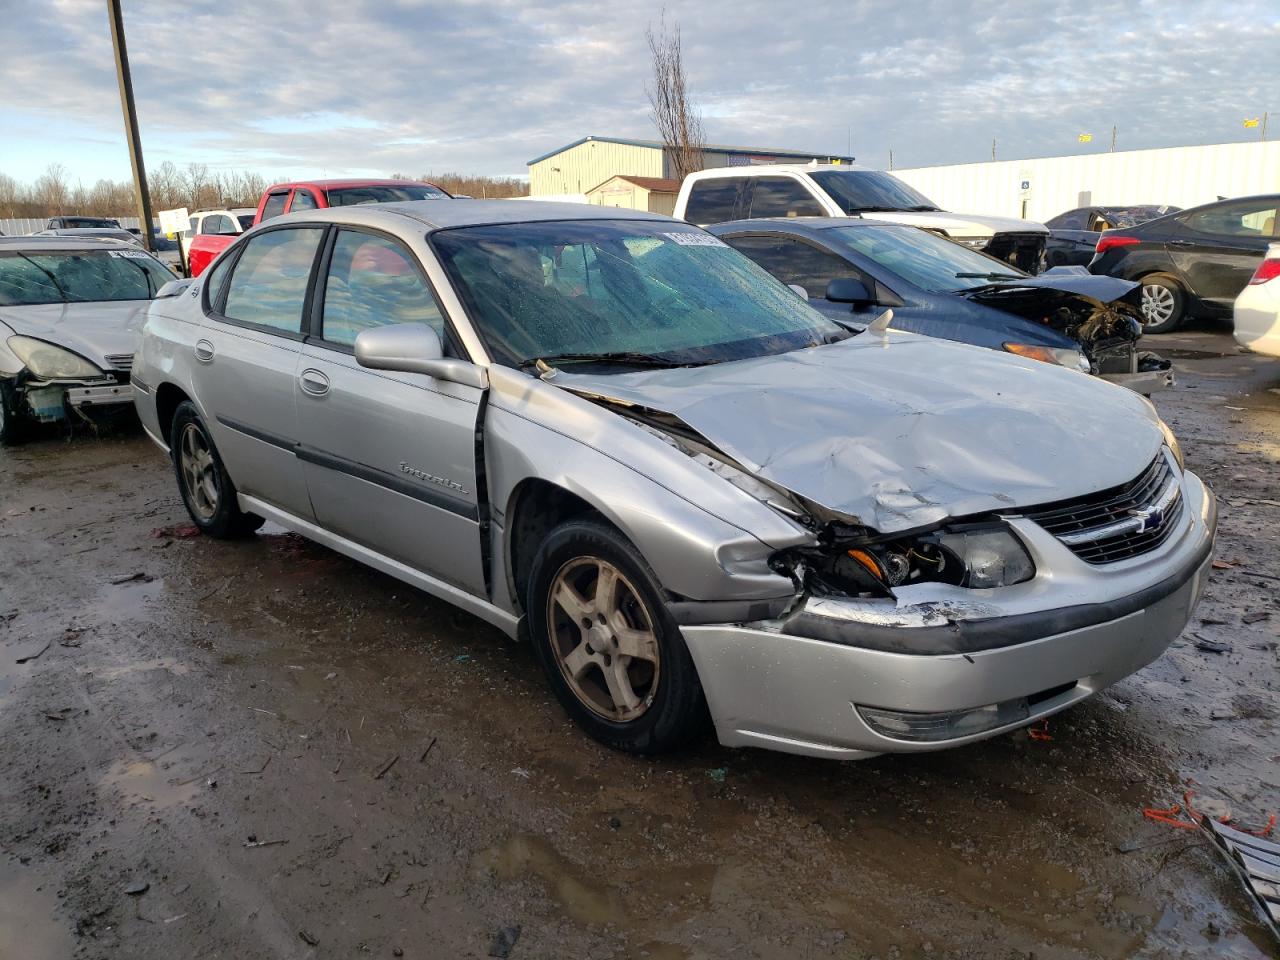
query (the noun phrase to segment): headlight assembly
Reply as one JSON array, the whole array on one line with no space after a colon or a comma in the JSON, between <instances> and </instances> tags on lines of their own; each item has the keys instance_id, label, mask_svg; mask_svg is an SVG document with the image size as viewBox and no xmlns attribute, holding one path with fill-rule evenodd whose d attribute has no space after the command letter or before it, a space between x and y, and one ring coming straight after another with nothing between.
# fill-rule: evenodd
<instances>
[{"instance_id":1,"label":"headlight assembly","mask_svg":"<svg viewBox=\"0 0 1280 960\"><path fill-rule=\"evenodd\" d=\"M103 371L93 364L73 352L38 339L22 336L9 337L7 343L9 348L22 361L32 374L43 379L90 379L104 376Z\"/></svg>"},{"instance_id":2,"label":"headlight assembly","mask_svg":"<svg viewBox=\"0 0 1280 960\"><path fill-rule=\"evenodd\" d=\"M1030 580L1035 574L1035 564L1018 538L1004 523L982 523L947 528L895 541L883 541L836 549L819 562L811 555L808 560L810 574L818 576L822 587L858 595L884 595L897 587L929 582L938 582L977 589L1007 586Z\"/></svg>"},{"instance_id":3,"label":"headlight assembly","mask_svg":"<svg viewBox=\"0 0 1280 960\"><path fill-rule=\"evenodd\" d=\"M1079 351L1067 348L1056 348L1040 345L1012 343L1003 344L1006 351L1017 355L1062 366L1088 374L1091 368L1089 360Z\"/></svg>"},{"instance_id":4,"label":"headlight assembly","mask_svg":"<svg viewBox=\"0 0 1280 960\"><path fill-rule=\"evenodd\" d=\"M1185 460L1183 452L1179 442L1177 438L1168 425L1161 418L1159 425L1163 435L1166 446L1168 446L1176 461L1180 470L1185 470Z\"/></svg>"}]
</instances>

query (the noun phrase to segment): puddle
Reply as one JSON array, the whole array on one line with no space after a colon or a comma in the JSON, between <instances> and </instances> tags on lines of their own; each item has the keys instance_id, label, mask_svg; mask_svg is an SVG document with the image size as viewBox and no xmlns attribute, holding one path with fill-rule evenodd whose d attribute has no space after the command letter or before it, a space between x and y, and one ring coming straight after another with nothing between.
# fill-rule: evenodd
<instances>
[{"instance_id":1,"label":"puddle","mask_svg":"<svg viewBox=\"0 0 1280 960\"><path fill-rule=\"evenodd\" d=\"M107 617L124 618L143 615L146 606L163 592L165 582L161 579L149 581L135 581L114 585L108 585L102 588L92 604L94 611Z\"/></svg>"},{"instance_id":2,"label":"puddle","mask_svg":"<svg viewBox=\"0 0 1280 960\"><path fill-rule=\"evenodd\" d=\"M53 884L46 882L32 870L12 861L0 863L0 957L27 960L64 960L72 956L75 946L71 932L55 918L58 902Z\"/></svg>"},{"instance_id":3,"label":"puddle","mask_svg":"<svg viewBox=\"0 0 1280 960\"><path fill-rule=\"evenodd\" d=\"M190 672L190 666L169 657L161 657L151 660L134 662L113 667L91 668L78 668L79 673L91 675L97 679L109 681L133 674L155 670L163 670L182 677Z\"/></svg>"},{"instance_id":4,"label":"puddle","mask_svg":"<svg viewBox=\"0 0 1280 960\"><path fill-rule=\"evenodd\" d=\"M170 758L181 756L176 752L155 761L139 760L124 760L114 763L98 784L100 789L118 790L129 802L144 802L160 809L186 803L203 790L206 774L186 763Z\"/></svg>"},{"instance_id":5,"label":"puddle","mask_svg":"<svg viewBox=\"0 0 1280 960\"><path fill-rule=\"evenodd\" d=\"M584 870L568 861L547 840L531 835L517 834L499 847L486 850L479 858L482 866L491 869L499 880L508 881L533 877L543 882L568 916L579 922L596 925L623 924L628 918L621 893L605 880L583 879Z\"/></svg>"}]
</instances>

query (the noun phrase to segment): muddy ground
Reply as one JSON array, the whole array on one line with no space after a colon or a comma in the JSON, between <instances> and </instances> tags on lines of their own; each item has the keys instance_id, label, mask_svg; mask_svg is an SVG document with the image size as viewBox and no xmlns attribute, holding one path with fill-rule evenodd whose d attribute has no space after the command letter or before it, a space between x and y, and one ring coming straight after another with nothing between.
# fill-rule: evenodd
<instances>
[{"instance_id":1,"label":"muddy ground","mask_svg":"<svg viewBox=\"0 0 1280 960\"><path fill-rule=\"evenodd\" d=\"M1280 805L1276 640L1280 639L1280 362L1240 355L1220 329L1204 326L1159 344L1177 350L1180 387L1157 402L1221 501L1220 559L1197 617L1168 654L1136 676L1051 721L1048 741L1021 732L948 753L841 764L705 745L681 756L642 761L605 750L570 726L544 686L529 652L445 604L276 528L242 544L181 537L185 517L164 459L141 434L34 442L0 458L0 958L487 957L505 928L511 958L992 958L1267 957L1278 951L1237 882L1197 834L1143 820L1142 807L1174 804L1190 783L1253 828ZM1230 644L1225 654L1198 649L1196 637Z\"/></svg>"}]
</instances>

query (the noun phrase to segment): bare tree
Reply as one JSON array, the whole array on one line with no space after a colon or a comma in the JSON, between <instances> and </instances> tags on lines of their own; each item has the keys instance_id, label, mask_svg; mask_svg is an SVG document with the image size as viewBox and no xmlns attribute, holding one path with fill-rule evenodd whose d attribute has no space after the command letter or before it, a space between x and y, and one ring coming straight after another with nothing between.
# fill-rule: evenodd
<instances>
[{"instance_id":1,"label":"bare tree","mask_svg":"<svg viewBox=\"0 0 1280 960\"><path fill-rule=\"evenodd\" d=\"M683 65L681 33L678 23L668 29L664 12L656 33L651 25L646 30L646 38L651 54L653 73L652 85L645 85L651 108L651 117L663 142L668 166L674 179L681 180L688 174L703 168L705 140L701 115L689 94Z\"/></svg>"}]
</instances>

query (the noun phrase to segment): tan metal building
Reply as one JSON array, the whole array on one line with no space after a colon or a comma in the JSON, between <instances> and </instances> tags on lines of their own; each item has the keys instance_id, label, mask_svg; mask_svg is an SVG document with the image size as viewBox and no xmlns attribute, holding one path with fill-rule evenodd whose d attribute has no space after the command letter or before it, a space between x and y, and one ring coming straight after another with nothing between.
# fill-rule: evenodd
<instances>
[{"instance_id":1,"label":"tan metal building","mask_svg":"<svg viewBox=\"0 0 1280 960\"><path fill-rule=\"evenodd\" d=\"M587 192L588 201L592 204L647 211L669 216L673 214L676 199L681 183L675 179L620 175L615 175Z\"/></svg>"},{"instance_id":2,"label":"tan metal building","mask_svg":"<svg viewBox=\"0 0 1280 960\"><path fill-rule=\"evenodd\" d=\"M621 176L669 179L674 173L660 141L588 136L528 161L531 196L551 194L583 194L605 185L612 177ZM777 163L803 163L811 160L853 162L852 157L836 157L826 153L739 146L709 145L704 149L704 166L708 168Z\"/></svg>"}]
</instances>

